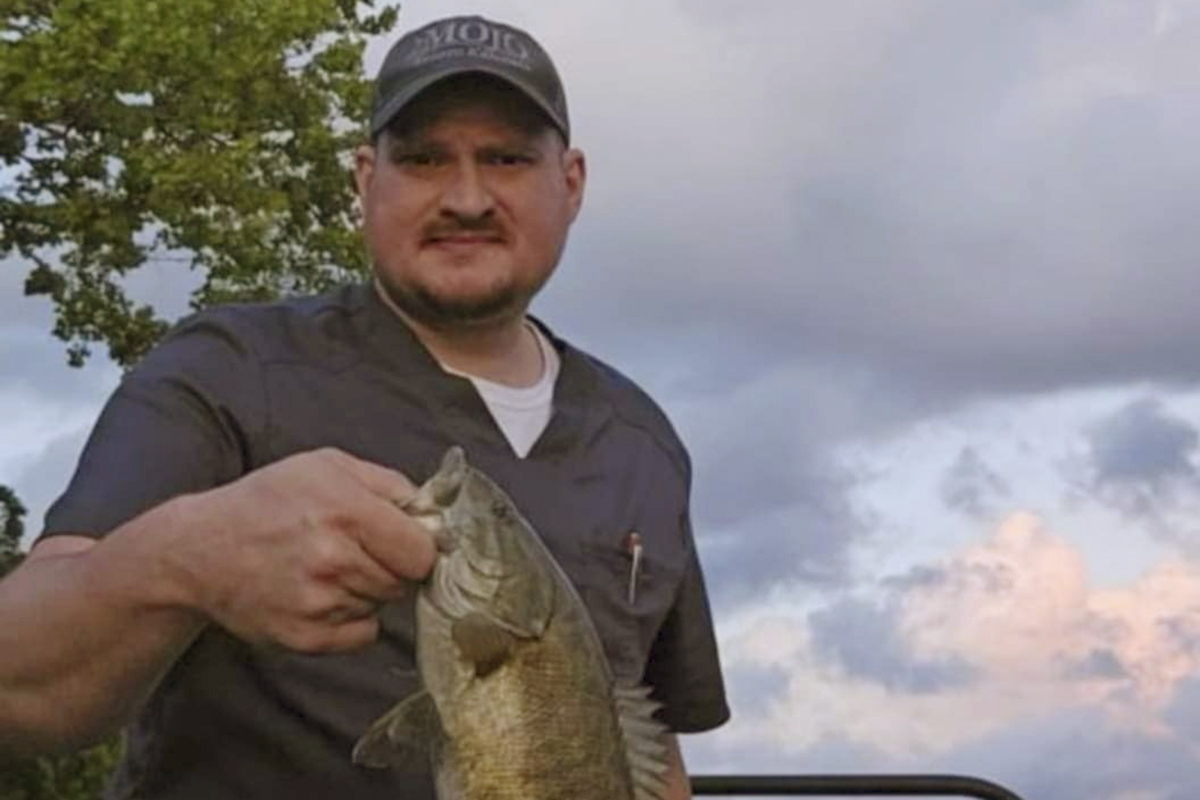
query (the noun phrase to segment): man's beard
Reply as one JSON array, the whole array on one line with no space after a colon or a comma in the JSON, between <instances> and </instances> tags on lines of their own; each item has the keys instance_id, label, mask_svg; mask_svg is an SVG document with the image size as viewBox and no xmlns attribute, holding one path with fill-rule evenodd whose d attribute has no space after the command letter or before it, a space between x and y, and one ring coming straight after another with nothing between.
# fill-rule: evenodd
<instances>
[{"instance_id":1,"label":"man's beard","mask_svg":"<svg viewBox=\"0 0 1200 800\"><path fill-rule=\"evenodd\" d=\"M440 296L421 285L400 284L377 275L379 287L386 293L388 299L405 315L426 327L437 330L482 326L522 315L538 288L523 291L517 286L509 284L497 288L482 296L465 298L449 298Z\"/></svg>"}]
</instances>

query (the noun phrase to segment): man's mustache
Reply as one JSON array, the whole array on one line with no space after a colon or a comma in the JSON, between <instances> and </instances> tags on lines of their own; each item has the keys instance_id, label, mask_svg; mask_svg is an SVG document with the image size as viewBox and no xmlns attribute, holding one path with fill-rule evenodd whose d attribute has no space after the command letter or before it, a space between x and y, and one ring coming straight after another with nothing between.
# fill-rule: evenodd
<instances>
[{"instance_id":1,"label":"man's mustache","mask_svg":"<svg viewBox=\"0 0 1200 800\"><path fill-rule=\"evenodd\" d=\"M503 238L506 232L501 224L489 215L475 217L457 216L452 219L444 220L427 228L424 235L425 240L450 237L463 234L488 234Z\"/></svg>"}]
</instances>

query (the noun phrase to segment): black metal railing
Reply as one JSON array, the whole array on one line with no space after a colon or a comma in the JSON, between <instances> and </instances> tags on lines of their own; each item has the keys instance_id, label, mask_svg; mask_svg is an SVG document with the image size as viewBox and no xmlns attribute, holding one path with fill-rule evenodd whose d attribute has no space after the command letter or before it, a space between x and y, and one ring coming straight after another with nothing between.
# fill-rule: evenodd
<instances>
[{"instance_id":1,"label":"black metal railing","mask_svg":"<svg viewBox=\"0 0 1200 800\"><path fill-rule=\"evenodd\" d=\"M995 783L972 777L949 775L696 775L691 778L693 795L810 796L842 797L863 796L896 796L919 797L940 796L977 798L981 800L1022 800L1016 793Z\"/></svg>"}]
</instances>

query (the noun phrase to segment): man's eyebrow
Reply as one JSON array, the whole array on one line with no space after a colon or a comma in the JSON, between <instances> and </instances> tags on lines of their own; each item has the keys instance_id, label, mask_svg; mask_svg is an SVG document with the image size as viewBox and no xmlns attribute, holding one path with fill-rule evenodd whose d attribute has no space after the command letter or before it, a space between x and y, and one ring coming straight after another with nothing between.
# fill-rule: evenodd
<instances>
[{"instance_id":1,"label":"man's eyebrow","mask_svg":"<svg viewBox=\"0 0 1200 800\"><path fill-rule=\"evenodd\" d=\"M480 154L489 155L518 153L524 155L542 157L542 152L537 141L521 136L515 136L478 145L474 150ZM389 136L387 147L389 152L412 152L416 151L437 153L449 151L449 144L439 139L418 134L404 136Z\"/></svg>"},{"instance_id":2,"label":"man's eyebrow","mask_svg":"<svg viewBox=\"0 0 1200 800\"><path fill-rule=\"evenodd\" d=\"M426 150L433 149L444 149L445 145L432 138L419 134L415 134L400 136L392 134L389 138L389 144L392 148L409 150L418 149Z\"/></svg>"},{"instance_id":3,"label":"man's eyebrow","mask_svg":"<svg viewBox=\"0 0 1200 800\"><path fill-rule=\"evenodd\" d=\"M485 154L506 153L519 153L525 155L541 155L541 151L535 142L524 140L513 139L481 145L476 149L480 152Z\"/></svg>"}]
</instances>

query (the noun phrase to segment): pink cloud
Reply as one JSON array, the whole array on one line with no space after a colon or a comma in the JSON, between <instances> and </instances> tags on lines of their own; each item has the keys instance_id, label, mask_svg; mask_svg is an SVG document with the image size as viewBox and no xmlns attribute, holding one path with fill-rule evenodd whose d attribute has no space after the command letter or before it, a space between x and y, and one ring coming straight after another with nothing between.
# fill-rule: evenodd
<instances>
[{"instance_id":1,"label":"pink cloud","mask_svg":"<svg viewBox=\"0 0 1200 800\"><path fill-rule=\"evenodd\" d=\"M929 759L976 741L1055 714L1086 710L1110 721L1116 729L1169 739L1173 735L1163 716L1182 682L1200 673L1200 565L1180 559L1162 562L1133 583L1113 590L1091 587L1087 564L1078 549L1047 530L1035 515L1020 513L1007 518L986 539L890 583L886 594L868 599L893 618L906 656L916 663L962 663L970 666L973 678L933 691L919 691L852 669L816 645L807 609L777 607L724 641L724 652L734 674L742 666L768 667L785 676L772 703L758 702L751 716L735 713L735 722L724 736L744 747L755 743L797 753L833 737L902 759ZM846 629L838 634L852 641L858 631Z\"/></svg>"}]
</instances>

